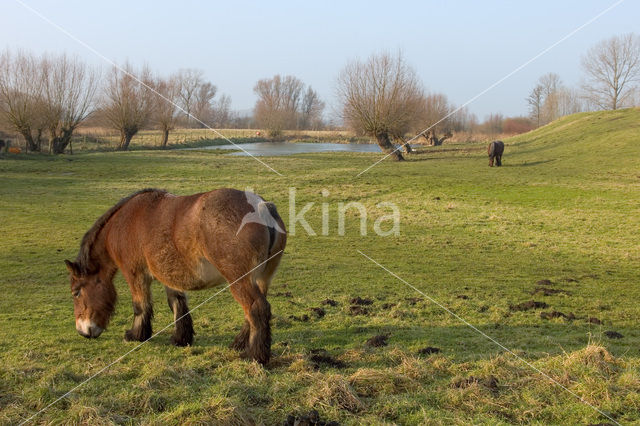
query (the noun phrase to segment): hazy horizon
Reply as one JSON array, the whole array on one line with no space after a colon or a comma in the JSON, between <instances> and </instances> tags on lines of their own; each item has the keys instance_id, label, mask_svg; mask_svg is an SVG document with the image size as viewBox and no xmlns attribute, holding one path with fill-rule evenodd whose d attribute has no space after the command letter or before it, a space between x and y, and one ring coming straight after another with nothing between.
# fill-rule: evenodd
<instances>
[{"instance_id":1,"label":"hazy horizon","mask_svg":"<svg viewBox=\"0 0 640 426\"><path fill-rule=\"evenodd\" d=\"M451 3L431 1L422 3L396 2L392 8L381 2L363 2L310 4L241 2L200 5L196 2L130 2L116 1L103 4L70 1L61 6L40 0L24 0L27 4L106 57L119 63L128 60L136 65L147 64L155 73L166 75L183 68L203 69L206 78L218 87L218 93L231 96L233 110L247 111L253 108L255 101L253 86L257 80L278 74L295 76L316 89L329 108L335 103L334 84L336 76L348 61L385 50L401 50L407 62L415 68L427 90L444 93L456 105L462 104L614 3L597 1L544 2L525 4L504 1ZM578 86L581 78L580 58L588 48L604 38L635 31L640 13L640 4L625 1L469 105L469 110L481 119L491 113L501 113L507 116L527 115L525 99L538 77L549 72L557 72L567 86ZM91 63L107 67L106 62L16 1L8 1L3 6L5 19L0 29L4 49L26 49L36 53L74 53Z\"/></svg>"}]
</instances>

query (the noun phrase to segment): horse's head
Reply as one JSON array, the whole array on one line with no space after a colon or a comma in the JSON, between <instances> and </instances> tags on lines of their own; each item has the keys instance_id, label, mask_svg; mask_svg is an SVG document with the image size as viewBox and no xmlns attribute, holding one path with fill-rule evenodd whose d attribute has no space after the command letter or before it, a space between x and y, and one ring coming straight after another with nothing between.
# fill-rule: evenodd
<instances>
[{"instance_id":1,"label":"horse's head","mask_svg":"<svg viewBox=\"0 0 640 426\"><path fill-rule=\"evenodd\" d=\"M70 274L71 291L74 303L74 312L77 332L87 338L97 338L107 326L110 318L115 308L116 296L116 291L111 279L103 276L98 272L86 272L76 263L65 260L65 263Z\"/></svg>"}]
</instances>

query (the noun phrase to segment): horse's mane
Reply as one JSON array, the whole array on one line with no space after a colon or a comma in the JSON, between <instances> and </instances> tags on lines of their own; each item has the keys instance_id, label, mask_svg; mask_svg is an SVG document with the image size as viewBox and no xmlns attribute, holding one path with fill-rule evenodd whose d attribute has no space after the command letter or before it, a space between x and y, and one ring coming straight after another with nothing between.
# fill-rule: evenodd
<instances>
[{"instance_id":1,"label":"horse's mane","mask_svg":"<svg viewBox=\"0 0 640 426\"><path fill-rule=\"evenodd\" d=\"M165 194L167 191L151 188L145 188L130 195L122 199L103 214L84 235L81 243L80 250L77 257L76 262L81 271L85 272L85 273L91 270L91 251L93 246L97 239L100 232L112 216L125 204L133 198L141 194L153 192Z\"/></svg>"}]
</instances>

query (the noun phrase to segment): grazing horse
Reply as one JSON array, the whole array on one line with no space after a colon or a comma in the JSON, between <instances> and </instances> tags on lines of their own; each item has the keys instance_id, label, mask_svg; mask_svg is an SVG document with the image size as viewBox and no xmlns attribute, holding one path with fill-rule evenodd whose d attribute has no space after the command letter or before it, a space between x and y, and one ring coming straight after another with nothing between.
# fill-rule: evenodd
<instances>
[{"instance_id":1,"label":"grazing horse","mask_svg":"<svg viewBox=\"0 0 640 426\"><path fill-rule=\"evenodd\" d=\"M107 326L115 307L116 293L113 278L119 268L132 293L134 318L132 328L125 333L126 341L145 341L152 336L151 320L153 315L150 285L154 277L165 286L169 306L173 313L176 324L171 343L180 346L192 345L194 332L185 291L206 289L227 282L234 297L244 310L245 324L231 346L264 365L270 358L271 333L270 326L271 311L266 296L271 280L278 266L286 244L285 226L274 205L251 193L227 188L188 196L176 196L162 190L144 189L124 198L102 215L83 237L76 262L65 261L70 277L77 331L84 337L97 338ZM257 213L259 217L243 224L243 217Z\"/></svg>"},{"instance_id":2,"label":"grazing horse","mask_svg":"<svg viewBox=\"0 0 640 426\"><path fill-rule=\"evenodd\" d=\"M489 162L489 166L493 168L494 158L498 167L502 165L501 159L504 151L504 143L501 141L494 141L489 144L488 148Z\"/></svg>"}]
</instances>

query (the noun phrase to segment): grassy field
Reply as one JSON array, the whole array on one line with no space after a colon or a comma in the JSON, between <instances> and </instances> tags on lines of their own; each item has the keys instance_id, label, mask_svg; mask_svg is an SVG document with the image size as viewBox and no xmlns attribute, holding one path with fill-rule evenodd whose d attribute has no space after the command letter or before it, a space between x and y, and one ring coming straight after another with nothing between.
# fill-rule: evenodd
<instances>
[{"instance_id":1,"label":"grassy field","mask_svg":"<svg viewBox=\"0 0 640 426\"><path fill-rule=\"evenodd\" d=\"M423 149L403 163L383 162L356 179L356 175L381 157L375 154L332 153L262 158L284 176L276 175L251 158L226 156L214 151L149 151L97 153L66 156L23 155L0 158L0 423L13 424L26 419L136 346L122 339L132 322L132 309L127 286L118 275L119 303L109 329L98 339L88 341L76 334L64 258L74 259L82 236L100 214L125 195L144 187L162 187L180 195L226 186L251 189L277 204L288 225L289 187L296 187L297 211L308 202L316 202L304 217L320 235L322 202L330 204L329 235L310 236L297 225L269 296L273 312L274 358L267 367L241 360L228 346L242 324L242 312L227 290L194 312L195 344L187 349L170 346L168 329L33 419L34 423L113 424L281 424L288 418L317 410L321 420L350 424L571 424L640 422L640 282L640 208L640 113L639 109L569 116L529 134L507 140L503 168L488 168L484 144L465 144ZM382 201L396 202L401 212L400 236L376 236L372 219L389 211L375 206ZM347 216L345 236L337 233L337 202L362 201L370 213L367 236L361 236L356 212ZM156 331L172 321L161 286L154 283ZM511 354L430 300L434 300L510 350ZM424 294L419 293L360 254L361 250ZM211 290L189 294L192 307L214 294ZM386 336L386 346L366 344L373 336ZM356 297L372 301L358 306Z\"/></svg>"}]
</instances>

